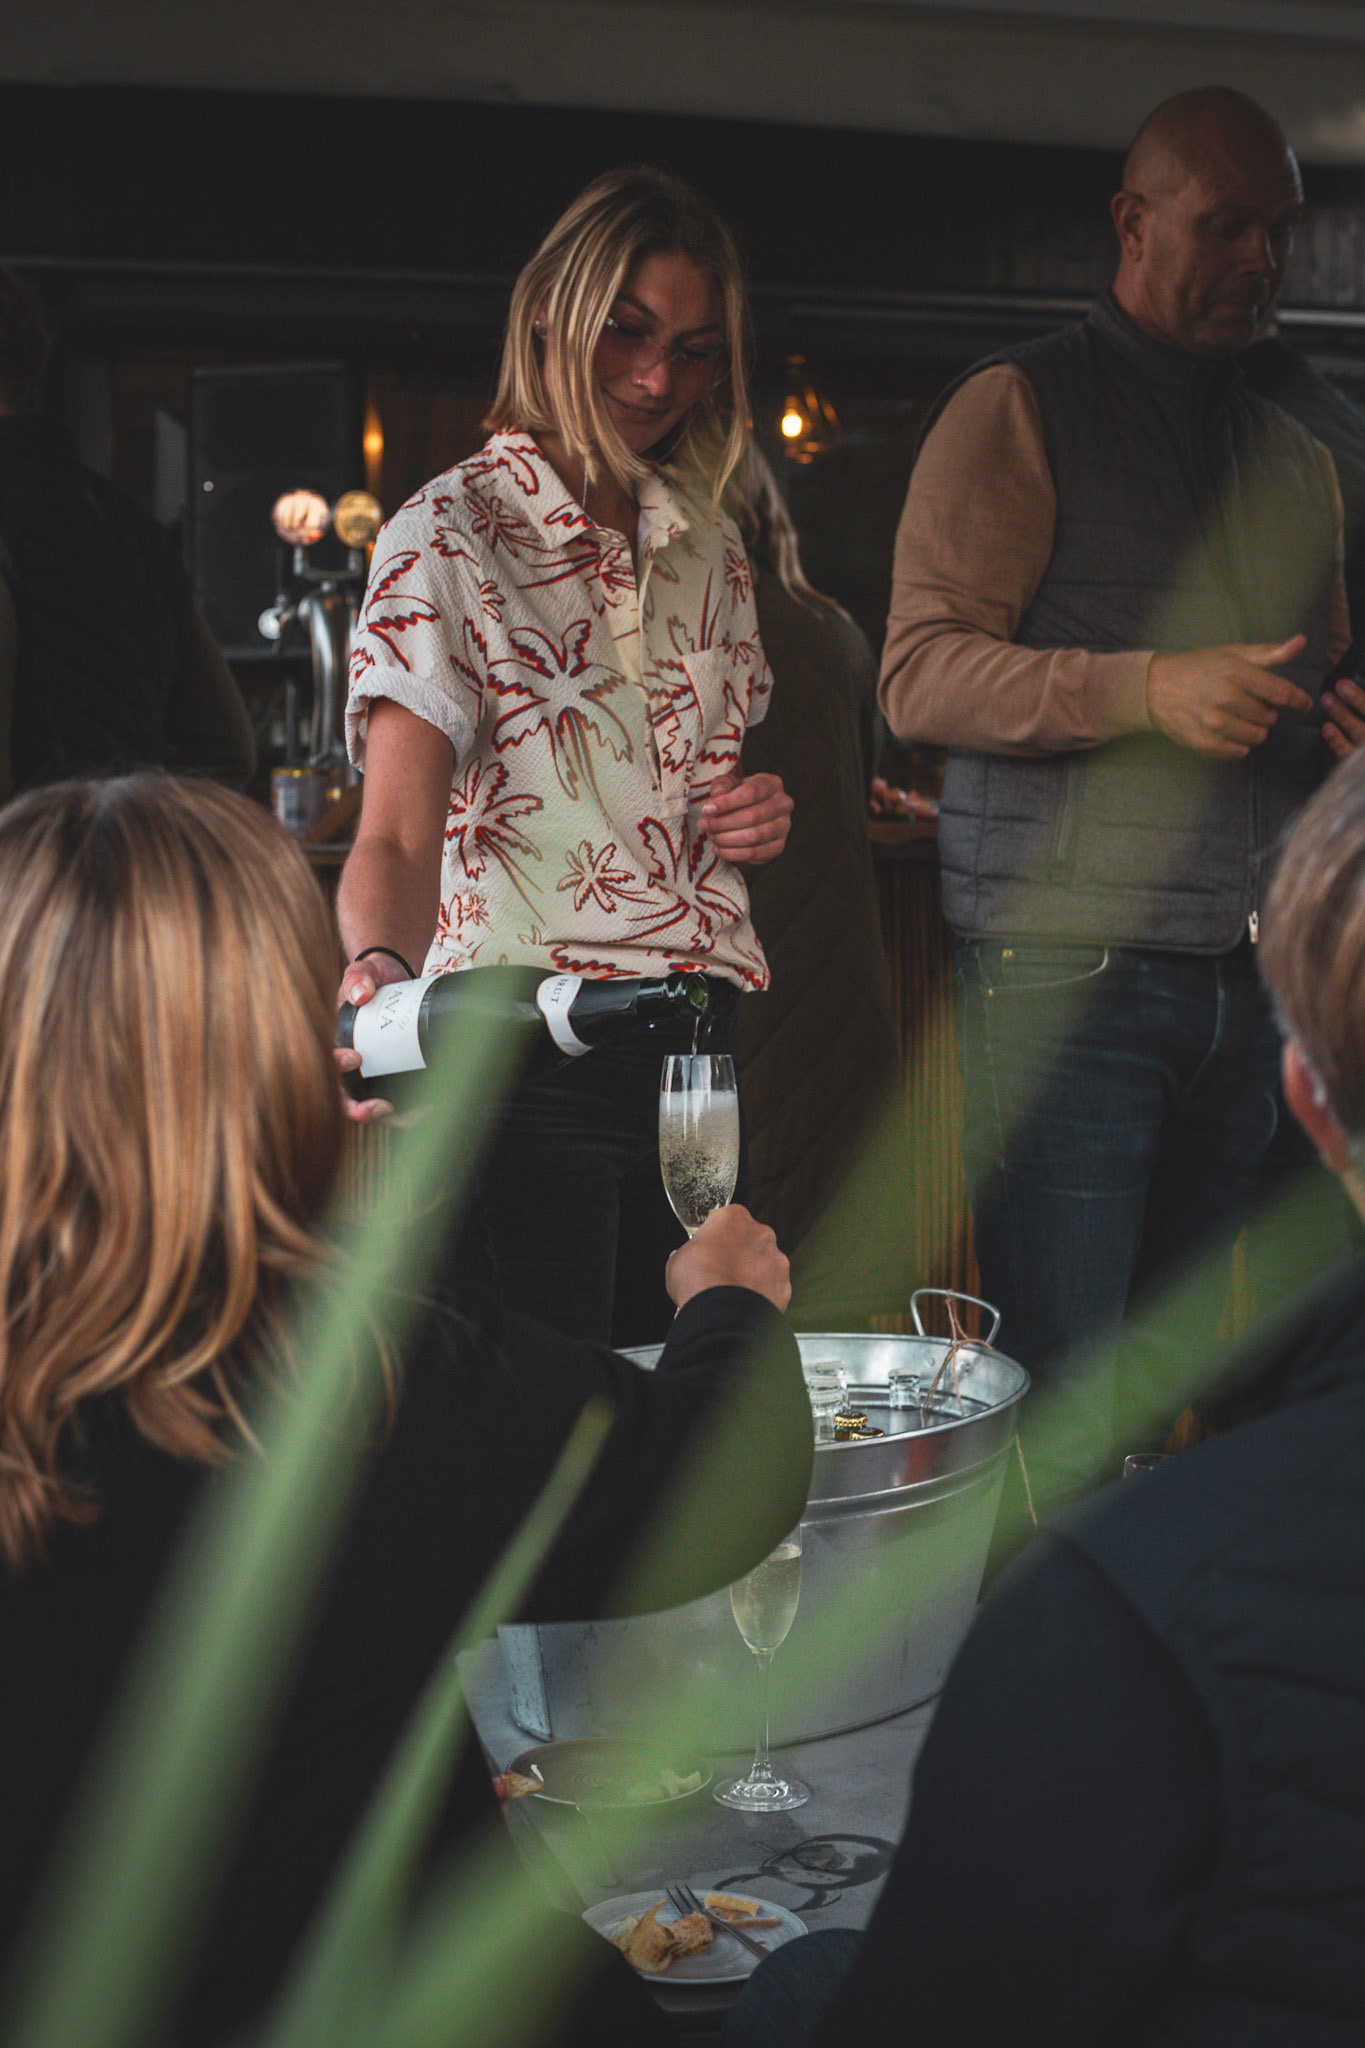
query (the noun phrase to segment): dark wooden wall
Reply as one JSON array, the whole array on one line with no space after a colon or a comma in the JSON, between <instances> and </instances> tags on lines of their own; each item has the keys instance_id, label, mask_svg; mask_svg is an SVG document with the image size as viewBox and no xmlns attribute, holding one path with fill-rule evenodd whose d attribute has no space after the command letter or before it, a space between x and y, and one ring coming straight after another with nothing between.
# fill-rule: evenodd
<instances>
[{"instance_id":1,"label":"dark wooden wall","mask_svg":"<svg viewBox=\"0 0 1365 2048\"><path fill-rule=\"evenodd\" d=\"M750 258L759 349L754 414L771 447L790 351L807 355L850 434L845 447L816 465L786 472L811 571L878 639L884 622L892 535L922 409L948 377L1001 342L1057 325L1109 280L1113 248L1107 208L1121 165L1113 152L526 106L0 85L0 258L33 266L60 332L52 402L76 420L85 451L145 498L151 489L151 423L158 408L180 417L191 362L347 358L367 376L386 431L382 495L389 506L477 443L510 279L550 221L586 178L613 164L643 157L667 163L708 191L737 226ZM1365 372L1365 172L1308 167L1309 212L1286 298L1317 310L1319 325L1301 336Z\"/></svg>"},{"instance_id":2,"label":"dark wooden wall","mask_svg":"<svg viewBox=\"0 0 1365 2048\"><path fill-rule=\"evenodd\" d=\"M0 87L0 246L10 257L117 260L189 267L234 263L265 277L274 268L498 282L509 277L576 188L605 167L639 158L665 162L710 193L743 235L759 293L891 294L934 289L999 294L1088 294L1106 282L1113 261L1107 206L1121 163L1114 152L721 120L522 106L9 84ZM1290 299L1325 307L1365 308L1364 171L1306 167L1311 212L1290 285Z\"/></svg>"}]
</instances>

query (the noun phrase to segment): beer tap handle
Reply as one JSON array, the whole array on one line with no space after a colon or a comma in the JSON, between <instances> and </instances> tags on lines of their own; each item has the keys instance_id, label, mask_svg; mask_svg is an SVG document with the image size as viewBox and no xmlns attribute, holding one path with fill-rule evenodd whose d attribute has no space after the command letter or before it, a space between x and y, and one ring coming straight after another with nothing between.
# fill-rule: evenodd
<instances>
[{"instance_id":1,"label":"beer tap handle","mask_svg":"<svg viewBox=\"0 0 1365 2048\"><path fill-rule=\"evenodd\" d=\"M297 606L287 593L280 592L274 603L258 616L257 628L262 637L273 644L279 643L298 615Z\"/></svg>"}]
</instances>

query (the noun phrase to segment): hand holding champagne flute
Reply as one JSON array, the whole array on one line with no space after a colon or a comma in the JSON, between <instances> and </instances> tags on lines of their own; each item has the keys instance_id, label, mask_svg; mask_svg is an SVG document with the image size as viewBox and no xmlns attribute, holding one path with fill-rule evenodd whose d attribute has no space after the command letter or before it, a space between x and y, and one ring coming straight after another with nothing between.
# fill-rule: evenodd
<instances>
[{"instance_id":1,"label":"hand holding champagne flute","mask_svg":"<svg viewBox=\"0 0 1365 2048\"><path fill-rule=\"evenodd\" d=\"M771 1227L756 1221L744 1206L732 1204L713 1212L692 1236L671 1254L665 1272L666 1289L678 1309L698 1294L718 1285L743 1287L762 1295L779 1310L785 1310L791 1298L790 1267Z\"/></svg>"}]
</instances>

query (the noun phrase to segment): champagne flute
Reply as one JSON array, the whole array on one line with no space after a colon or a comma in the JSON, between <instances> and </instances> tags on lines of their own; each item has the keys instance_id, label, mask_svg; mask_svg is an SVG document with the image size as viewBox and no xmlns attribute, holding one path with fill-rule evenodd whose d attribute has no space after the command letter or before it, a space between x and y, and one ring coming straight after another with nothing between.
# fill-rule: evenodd
<instances>
[{"instance_id":1,"label":"champagne flute","mask_svg":"<svg viewBox=\"0 0 1365 2048\"><path fill-rule=\"evenodd\" d=\"M737 1088L732 1057L713 1054L674 1054L664 1060L659 1105L659 1149L663 1183L672 1208L690 1238L712 1210L730 1203L738 1174L740 1134Z\"/></svg>"},{"instance_id":2,"label":"champagne flute","mask_svg":"<svg viewBox=\"0 0 1365 2048\"><path fill-rule=\"evenodd\" d=\"M769 1754L768 1694L769 1673L773 1655L785 1639L794 1620L800 1592L802 1532L799 1524L763 1561L729 1588L732 1610L738 1630L755 1657L757 1693L755 1753L747 1775L714 1789L715 1800L746 1812L772 1812L798 1807L810 1799L810 1790L801 1780L775 1776Z\"/></svg>"}]
</instances>

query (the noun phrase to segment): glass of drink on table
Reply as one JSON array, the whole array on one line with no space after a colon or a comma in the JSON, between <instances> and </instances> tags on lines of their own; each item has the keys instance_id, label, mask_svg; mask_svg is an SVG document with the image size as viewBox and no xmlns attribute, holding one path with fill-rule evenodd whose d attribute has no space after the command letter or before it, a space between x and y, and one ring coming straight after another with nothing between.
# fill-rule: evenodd
<instances>
[{"instance_id":1,"label":"glass of drink on table","mask_svg":"<svg viewBox=\"0 0 1365 2048\"><path fill-rule=\"evenodd\" d=\"M921 1376L918 1368L911 1366L892 1366L888 1373L888 1407L894 1410L914 1409L921 1404Z\"/></svg>"},{"instance_id":2,"label":"glass of drink on table","mask_svg":"<svg viewBox=\"0 0 1365 2048\"><path fill-rule=\"evenodd\" d=\"M768 1556L730 1588L731 1607L738 1630L755 1657L757 1694L755 1753L747 1775L714 1788L714 1799L737 1810L760 1813L778 1811L802 1806L810 1797L810 1789L798 1779L776 1775L772 1767L769 1751L768 1696L769 1672L774 1654L790 1631L798 1605L801 1574L802 1534L799 1524Z\"/></svg>"},{"instance_id":3,"label":"glass of drink on table","mask_svg":"<svg viewBox=\"0 0 1365 2048\"><path fill-rule=\"evenodd\" d=\"M669 1055L664 1061L659 1106L659 1147L664 1188L678 1220L691 1237L712 1210L731 1202L738 1172L740 1135L737 1084L730 1055L694 1054Z\"/></svg>"},{"instance_id":4,"label":"glass of drink on table","mask_svg":"<svg viewBox=\"0 0 1365 2048\"><path fill-rule=\"evenodd\" d=\"M848 1375L842 1361L830 1359L803 1361L803 1375L811 1405L816 1441L833 1441L835 1437L835 1418L846 1406L848 1391Z\"/></svg>"}]
</instances>

